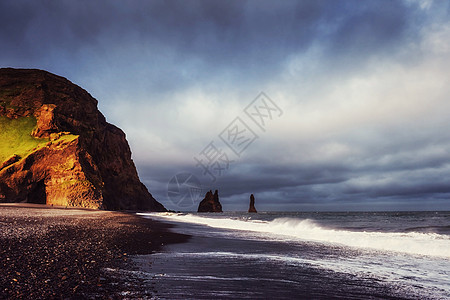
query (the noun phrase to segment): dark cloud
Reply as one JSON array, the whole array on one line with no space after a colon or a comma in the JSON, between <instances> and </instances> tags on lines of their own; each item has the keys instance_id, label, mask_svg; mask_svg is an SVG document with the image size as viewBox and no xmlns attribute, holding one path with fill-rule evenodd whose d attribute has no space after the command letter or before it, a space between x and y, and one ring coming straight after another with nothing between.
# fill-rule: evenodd
<instances>
[{"instance_id":1,"label":"dark cloud","mask_svg":"<svg viewBox=\"0 0 450 300\"><path fill-rule=\"evenodd\" d=\"M231 165L230 170L217 178L216 183L207 175L203 175L200 169L195 167L193 163L177 170L176 168L167 168L141 165L143 177L155 180L150 185L158 198L170 207L171 203L167 196L167 181L180 170L191 172L201 181L204 189L219 189L221 196L229 209L240 209L251 193L258 195L258 202L261 207L273 208L274 202L286 209L300 209L302 205L307 205L308 210L321 209L323 204L330 209L338 207L344 209L361 208L361 204L373 205L373 209L380 209L383 203L390 203L391 208L413 209L418 206L419 199L441 199L450 198L449 177L448 173L450 154L445 142L438 147L440 151L429 150L429 141L422 141L423 149L418 146L410 148L397 145L397 150L392 149L381 151L375 149L346 160L332 160L310 163L306 162L288 165L264 160L250 164L246 161L238 161ZM385 155L393 156L386 160Z\"/></svg>"},{"instance_id":2,"label":"dark cloud","mask_svg":"<svg viewBox=\"0 0 450 300\"><path fill-rule=\"evenodd\" d=\"M151 50L162 51L167 48L174 52L182 59L198 58L206 64L203 70L198 70L205 78L224 69L232 69L249 77L264 73L273 74L280 71L280 65L290 55L302 52L315 42L328 43L330 52L362 57L373 55L375 50L399 45L410 24L408 16L411 12L399 1L348 1L344 2L328 1L285 1L281 4L268 1L138 1L124 3L116 1L3 1L0 8L2 21L0 29L1 42L4 53L15 53L12 57L4 56L2 64L16 64L21 60L37 63L53 52L59 51L71 59L82 59L80 51L87 48L107 57L122 47L126 51L118 54L127 64L140 57L152 59L139 51ZM162 59L156 54L154 59ZM110 63L120 65L120 61ZM126 57L127 48L130 56Z\"/></svg>"},{"instance_id":3,"label":"dark cloud","mask_svg":"<svg viewBox=\"0 0 450 300\"><path fill-rule=\"evenodd\" d=\"M347 18L343 18L336 27L336 31L333 33L331 51L354 55L369 54L373 54L374 50L392 46L396 44L397 46L402 45L402 39L405 38L405 33L412 24L408 24L413 11L407 7L400 1L365 1L363 6L358 5L354 2L346 3L344 10L347 11Z\"/></svg>"}]
</instances>

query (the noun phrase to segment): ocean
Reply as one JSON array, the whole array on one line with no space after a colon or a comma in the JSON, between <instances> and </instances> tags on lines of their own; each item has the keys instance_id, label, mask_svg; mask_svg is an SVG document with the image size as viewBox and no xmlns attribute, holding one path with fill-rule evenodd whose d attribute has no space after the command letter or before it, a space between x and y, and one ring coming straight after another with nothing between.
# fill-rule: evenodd
<instances>
[{"instance_id":1,"label":"ocean","mask_svg":"<svg viewBox=\"0 0 450 300\"><path fill-rule=\"evenodd\" d=\"M135 258L142 280L147 282L157 299L450 299L450 212L332 212L328 213L268 212L253 214L237 212L219 214L175 213L143 213L139 215L173 224L173 231L191 235L190 242L165 246L162 252Z\"/></svg>"}]
</instances>

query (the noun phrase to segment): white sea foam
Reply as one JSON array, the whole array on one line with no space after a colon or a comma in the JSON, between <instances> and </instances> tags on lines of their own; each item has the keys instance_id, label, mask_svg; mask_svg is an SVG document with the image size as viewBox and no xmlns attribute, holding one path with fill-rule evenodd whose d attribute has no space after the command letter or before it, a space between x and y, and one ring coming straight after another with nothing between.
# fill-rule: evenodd
<instances>
[{"instance_id":1,"label":"white sea foam","mask_svg":"<svg viewBox=\"0 0 450 300\"><path fill-rule=\"evenodd\" d=\"M292 239L296 239L328 243L339 244L352 247L373 249L376 250L401 252L410 254L442 257L446 258L450 258L450 236L433 233L410 232L406 233L384 232L362 232L324 228L312 220L308 219L284 218L277 218L272 221L248 220L247 221L227 218L213 218L189 214L180 214L166 213L164 214L141 214L146 215L161 217L172 221L206 225L210 227L264 233L271 235L282 236Z\"/></svg>"}]
</instances>

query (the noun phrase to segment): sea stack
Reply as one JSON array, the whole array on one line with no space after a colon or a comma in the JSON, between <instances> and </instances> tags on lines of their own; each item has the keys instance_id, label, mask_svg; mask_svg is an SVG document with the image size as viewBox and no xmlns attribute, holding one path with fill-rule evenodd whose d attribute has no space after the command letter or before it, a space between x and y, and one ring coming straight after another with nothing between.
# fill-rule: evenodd
<instances>
[{"instance_id":1,"label":"sea stack","mask_svg":"<svg viewBox=\"0 0 450 300\"><path fill-rule=\"evenodd\" d=\"M205 197L200 203L198 208L198 212L214 212L219 213L223 212L222 207L219 201L218 190L215 190L215 191L214 195L211 190L206 193Z\"/></svg>"},{"instance_id":2,"label":"sea stack","mask_svg":"<svg viewBox=\"0 0 450 300\"><path fill-rule=\"evenodd\" d=\"M251 194L250 197L250 203L248 212L251 213L257 213L257 211L255 207L255 198L253 194Z\"/></svg>"},{"instance_id":3,"label":"sea stack","mask_svg":"<svg viewBox=\"0 0 450 300\"><path fill-rule=\"evenodd\" d=\"M131 158L131 151L123 131L107 121L97 107L98 102L88 92L64 78L45 71L33 69L17 69L5 68L0 71L0 202L27 202L51 205L79 207L113 210L137 210L166 211L162 204L156 201L140 181L134 164Z\"/></svg>"}]
</instances>

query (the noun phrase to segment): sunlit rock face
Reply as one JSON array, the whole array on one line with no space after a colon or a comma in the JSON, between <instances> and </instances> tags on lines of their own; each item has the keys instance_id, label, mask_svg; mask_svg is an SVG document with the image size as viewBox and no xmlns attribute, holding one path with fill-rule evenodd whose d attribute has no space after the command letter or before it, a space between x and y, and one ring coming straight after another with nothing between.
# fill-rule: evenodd
<instances>
[{"instance_id":1,"label":"sunlit rock face","mask_svg":"<svg viewBox=\"0 0 450 300\"><path fill-rule=\"evenodd\" d=\"M111 124L107 123L104 116L98 111L96 99L83 89L64 78L41 70L13 69L0 69L0 137L2 141L0 145L0 202L27 202L115 210L127 209L136 210L165 211L164 207L156 201L140 181L134 164L131 158L131 152L123 131Z\"/></svg>"}]
</instances>

